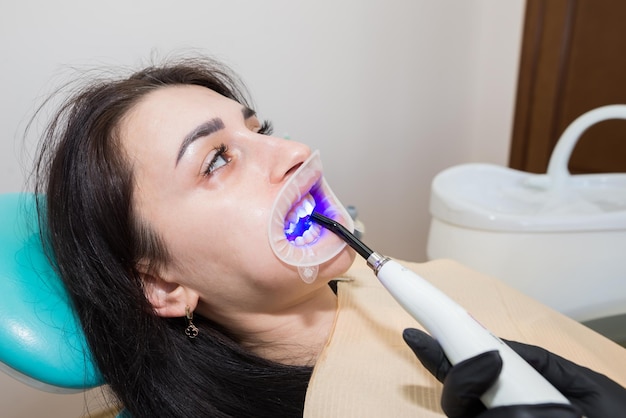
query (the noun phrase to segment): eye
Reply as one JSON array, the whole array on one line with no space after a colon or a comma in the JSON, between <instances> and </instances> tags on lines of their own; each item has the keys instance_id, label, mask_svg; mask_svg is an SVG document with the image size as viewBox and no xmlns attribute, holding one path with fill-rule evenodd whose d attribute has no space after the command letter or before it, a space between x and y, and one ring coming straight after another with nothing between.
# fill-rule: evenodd
<instances>
[{"instance_id":1,"label":"eye","mask_svg":"<svg viewBox=\"0 0 626 418\"><path fill-rule=\"evenodd\" d=\"M273 127L271 122L267 120L264 120L261 125L257 133L264 135L271 135L273 132Z\"/></svg>"},{"instance_id":2,"label":"eye","mask_svg":"<svg viewBox=\"0 0 626 418\"><path fill-rule=\"evenodd\" d=\"M201 172L204 177L209 177L216 170L228 164L232 160L227 156L228 150L226 144L221 144L214 149L215 152L212 158Z\"/></svg>"}]
</instances>

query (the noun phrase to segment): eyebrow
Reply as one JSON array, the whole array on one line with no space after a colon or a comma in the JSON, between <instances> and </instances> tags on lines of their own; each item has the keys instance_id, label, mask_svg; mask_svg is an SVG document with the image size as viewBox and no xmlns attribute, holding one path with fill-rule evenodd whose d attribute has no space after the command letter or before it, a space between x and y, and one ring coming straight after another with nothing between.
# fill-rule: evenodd
<instances>
[{"instance_id":1,"label":"eyebrow","mask_svg":"<svg viewBox=\"0 0 626 418\"><path fill-rule=\"evenodd\" d=\"M208 136L224 128L225 126L221 118L215 118L211 120L201 124L188 134L187 134L183 140L176 159L176 166L189 146L195 141L200 138ZM256 116L256 111L245 106L241 109L244 120L246 120L252 117Z\"/></svg>"},{"instance_id":2,"label":"eyebrow","mask_svg":"<svg viewBox=\"0 0 626 418\"><path fill-rule=\"evenodd\" d=\"M225 127L222 119L218 118L213 119L203 123L198 126L192 131L185 136L181 144L177 157L176 162L176 166L190 145L195 141L200 138L208 136L222 129Z\"/></svg>"}]
</instances>

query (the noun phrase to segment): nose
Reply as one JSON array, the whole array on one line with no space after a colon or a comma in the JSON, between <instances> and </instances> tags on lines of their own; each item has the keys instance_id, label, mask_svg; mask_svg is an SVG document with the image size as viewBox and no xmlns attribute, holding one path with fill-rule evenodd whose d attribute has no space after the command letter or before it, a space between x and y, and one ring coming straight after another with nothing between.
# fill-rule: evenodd
<instances>
[{"instance_id":1,"label":"nose","mask_svg":"<svg viewBox=\"0 0 626 418\"><path fill-rule=\"evenodd\" d=\"M312 153L311 149L307 145L295 141L278 138L273 137L273 145L269 151L270 170L269 179L272 184L280 183L290 176Z\"/></svg>"}]
</instances>

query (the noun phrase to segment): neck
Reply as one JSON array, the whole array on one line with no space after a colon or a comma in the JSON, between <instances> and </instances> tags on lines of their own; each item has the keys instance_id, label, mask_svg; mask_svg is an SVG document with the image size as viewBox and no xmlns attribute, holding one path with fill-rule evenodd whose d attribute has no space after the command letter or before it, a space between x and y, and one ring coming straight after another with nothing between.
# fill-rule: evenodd
<instances>
[{"instance_id":1,"label":"neck","mask_svg":"<svg viewBox=\"0 0 626 418\"><path fill-rule=\"evenodd\" d=\"M306 366L313 366L321 353L332 331L337 309L337 299L330 286L323 286L312 297L301 303L279 312L256 314L252 320L239 322L239 324L247 324L246 328L236 334L243 336L240 341L242 345L261 357L284 364Z\"/></svg>"}]
</instances>

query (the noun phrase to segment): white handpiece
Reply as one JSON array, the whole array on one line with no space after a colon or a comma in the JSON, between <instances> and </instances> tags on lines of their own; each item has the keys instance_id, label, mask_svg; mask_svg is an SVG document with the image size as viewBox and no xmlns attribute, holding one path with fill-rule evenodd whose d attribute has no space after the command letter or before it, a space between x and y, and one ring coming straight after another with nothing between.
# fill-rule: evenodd
<instances>
[{"instance_id":1,"label":"white handpiece","mask_svg":"<svg viewBox=\"0 0 626 418\"><path fill-rule=\"evenodd\" d=\"M480 324L465 310L441 291L414 272L404 267L397 262L373 252L367 260L381 282L391 294L441 345L447 357L453 365L487 351L498 350L503 362L503 368L496 383L480 398L487 408L509 405L523 405L549 403L558 403L569 404L569 401L540 374L505 343Z\"/></svg>"}]
</instances>

